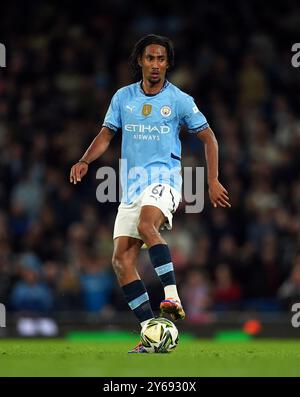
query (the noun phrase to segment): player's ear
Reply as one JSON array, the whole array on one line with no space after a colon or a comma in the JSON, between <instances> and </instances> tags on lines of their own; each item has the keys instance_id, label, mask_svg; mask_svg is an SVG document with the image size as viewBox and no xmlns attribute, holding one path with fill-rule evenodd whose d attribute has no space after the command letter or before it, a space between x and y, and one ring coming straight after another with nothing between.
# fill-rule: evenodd
<instances>
[{"instance_id":1,"label":"player's ear","mask_svg":"<svg viewBox=\"0 0 300 397\"><path fill-rule=\"evenodd\" d=\"M138 60L138 64L141 68L142 66L142 62L141 57L138 57L137 62Z\"/></svg>"}]
</instances>

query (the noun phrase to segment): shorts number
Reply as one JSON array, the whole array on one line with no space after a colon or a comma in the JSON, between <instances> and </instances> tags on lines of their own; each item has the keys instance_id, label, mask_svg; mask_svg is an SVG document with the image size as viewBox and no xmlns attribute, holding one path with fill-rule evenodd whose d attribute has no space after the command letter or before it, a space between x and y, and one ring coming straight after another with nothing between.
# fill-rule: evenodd
<instances>
[{"instance_id":1,"label":"shorts number","mask_svg":"<svg viewBox=\"0 0 300 397\"><path fill-rule=\"evenodd\" d=\"M164 189L165 191L165 186L159 185L155 185L157 186L153 187L152 192L155 196L155 194L159 194L159 197L161 197L163 193Z\"/></svg>"}]
</instances>

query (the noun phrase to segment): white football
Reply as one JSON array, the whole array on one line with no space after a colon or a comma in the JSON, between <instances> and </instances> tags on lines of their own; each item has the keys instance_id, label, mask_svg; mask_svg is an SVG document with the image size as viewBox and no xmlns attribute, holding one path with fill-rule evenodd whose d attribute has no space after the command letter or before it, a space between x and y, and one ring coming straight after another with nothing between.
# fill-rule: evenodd
<instances>
[{"instance_id":1,"label":"white football","mask_svg":"<svg viewBox=\"0 0 300 397\"><path fill-rule=\"evenodd\" d=\"M165 318L159 317L161 318L154 318L147 321L144 325L141 331L141 342L145 349L150 353L166 353L171 351L175 349L178 343L178 331L176 327L173 322Z\"/></svg>"}]
</instances>

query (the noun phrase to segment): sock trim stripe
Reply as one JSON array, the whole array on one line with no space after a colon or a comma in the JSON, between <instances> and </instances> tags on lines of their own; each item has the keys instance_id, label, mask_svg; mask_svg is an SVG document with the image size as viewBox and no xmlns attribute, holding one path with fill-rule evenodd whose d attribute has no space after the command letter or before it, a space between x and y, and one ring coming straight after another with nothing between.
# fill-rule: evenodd
<instances>
[{"instance_id":1,"label":"sock trim stripe","mask_svg":"<svg viewBox=\"0 0 300 397\"><path fill-rule=\"evenodd\" d=\"M169 272L174 271L173 264L174 263L170 262L169 263L162 265L158 267L155 267L155 270L158 276L160 276L164 274Z\"/></svg>"},{"instance_id":2,"label":"sock trim stripe","mask_svg":"<svg viewBox=\"0 0 300 397\"><path fill-rule=\"evenodd\" d=\"M133 310L134 310L139 306L148 300L149 300L149 297L147 292L144 293L138 297L129 302L128 304L132 311Z\"/></svg>"}]
</instances>

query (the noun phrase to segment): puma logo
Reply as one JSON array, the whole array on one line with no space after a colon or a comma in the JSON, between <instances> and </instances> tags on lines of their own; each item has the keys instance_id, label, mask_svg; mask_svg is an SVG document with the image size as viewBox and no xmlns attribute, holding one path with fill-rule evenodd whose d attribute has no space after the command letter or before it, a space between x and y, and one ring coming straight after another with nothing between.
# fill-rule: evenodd
<instances>
[{"instance_id":1,"label":"puma logo","mask_svg":"<svg viewBox=\"0 0 300 397\"><path fill-rule=\"evenodd\" d=\"M132 113L135 107L136 106L132 106L126 105L126 109L129 109L131 113Z\"/></svg>"}]
</instances>

